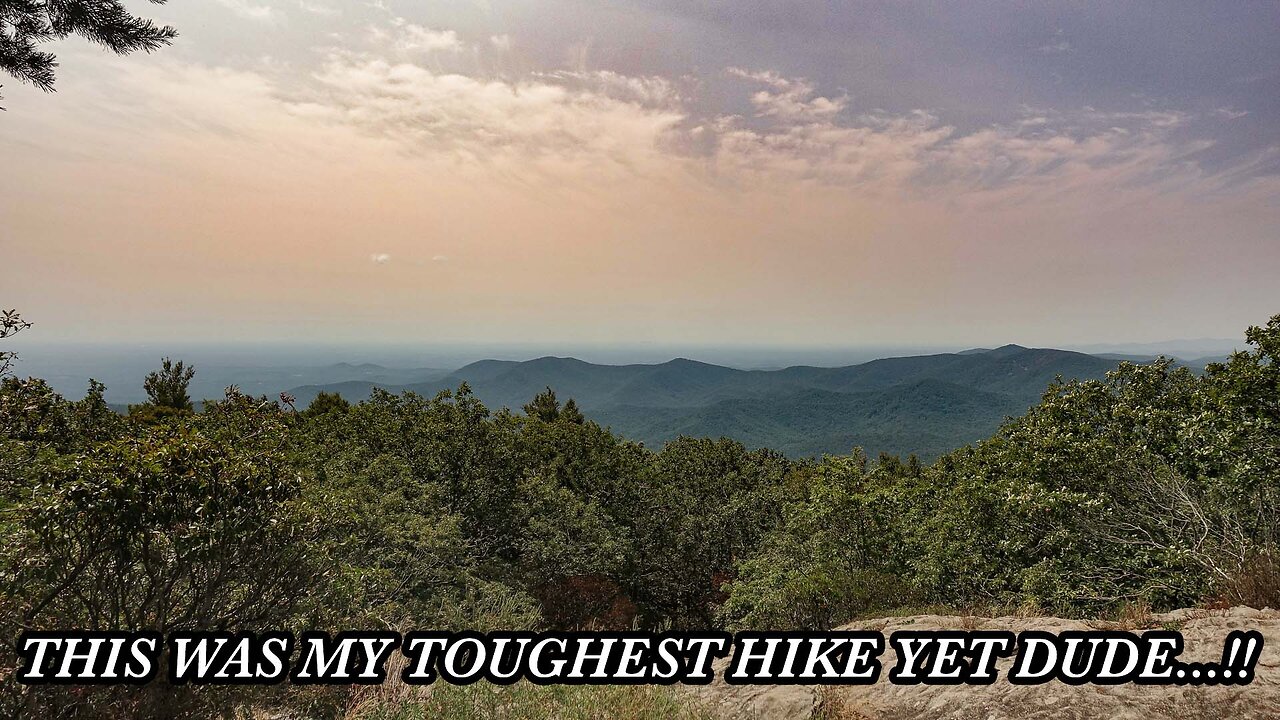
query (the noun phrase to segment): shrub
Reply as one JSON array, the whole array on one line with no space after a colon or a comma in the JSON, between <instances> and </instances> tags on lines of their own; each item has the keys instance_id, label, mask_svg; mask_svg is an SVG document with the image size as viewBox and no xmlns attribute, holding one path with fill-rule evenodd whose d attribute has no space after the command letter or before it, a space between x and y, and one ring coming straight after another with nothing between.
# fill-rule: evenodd
<instances>
[{"instance_id":1,"label":"shrub","mask_svg":"<svg viewBox=\"0 0 1280 720\"><path fill-rule=\"evenodd\" d=\"M308 552L317 523L298 512L299 477L282 452L285 427L279 413L242 396L235 396L196 423L166 425L144 433L107 441L82 452L53 457L2 477L7 532L1 541L0 619L5 637L14 638L22 631L60 629L143 630L252 629L291 626L299 607L322 575L322 568ZM6 709L51 717L73 714L77 717L174 717L203 708L211 714L240 693L174 689L159 680L143 688L17 687L8 679L5 694ZM239 426L254 427L250 433L238 432Z\"/></svg>"}]
</instances>

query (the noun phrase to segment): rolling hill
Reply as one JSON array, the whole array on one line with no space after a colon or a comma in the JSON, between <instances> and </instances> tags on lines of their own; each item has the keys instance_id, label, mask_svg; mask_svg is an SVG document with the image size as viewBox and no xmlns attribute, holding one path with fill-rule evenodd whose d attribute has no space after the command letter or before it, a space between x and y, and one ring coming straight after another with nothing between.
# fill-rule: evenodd
<instances>
[{"instance_id":1,"label":"rolling hill","mask_svg":"<svg viewBox=\"0 0 1280 720\"><path fill-rule=\"evenodd\" d=\"M525 361L484 360L464 366L436 380L398 385L362 379L297 387L289 391L304 405L322 391L337 392L352 400L366 397L375 386L394 392L411 391L430 396L466 382L488 407L518 409L544 388L551 386L562 400L573 397L588 416L623 435L656 447L680 435L730 437L753 447L770 447L795 457L847 452L856 445L872 453L916 454L925 460L990 435L1005 417L1020 414L1037 401L1054 377L1095 378L1116 366L1118 360L1075 352L1008 345L999 348L877 360L857 365L829 368L800 366L777 370L741 370L679 358L661 364L599 365L572 358L546 357Z\"/></svg>"}]
</instances>

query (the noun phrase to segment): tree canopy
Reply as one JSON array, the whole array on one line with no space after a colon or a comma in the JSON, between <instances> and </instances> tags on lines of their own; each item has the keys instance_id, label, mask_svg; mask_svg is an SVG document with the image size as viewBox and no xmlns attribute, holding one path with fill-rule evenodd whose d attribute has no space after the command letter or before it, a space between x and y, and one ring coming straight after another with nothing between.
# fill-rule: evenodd
<instances>
[{"instance_id":1,"label":"tree canopy","mask_svg":"<svg viewBox=\"0 0 1280 720\"><path fill-rule=\"evenodd\" d=\"M184 410L190 367L169 361L155 374L153 401L175 412L154 423L117 415L105 405L102 385L92 381L84 400L68 401L39 379L0 380L0 626L9 668L18 632L62 628L145 630L381 627L454 629L822 628L911 606L1019 608L1077 616L1111 613L1132 605L1159 608L1219 603L1277 606L1280 592L1280 328L1279 316L1247 333L1253 348L1197 374L1166 361L1122 367L1104 379L1053 384L1038 404L985 441L947 454L931 465L886 455L872 462L862 453L797 461L727 439L682 437L655 450L618 436L544 391L521 413L486 408L466 386L431 397L376 391L362 403L326 395L306 410L232 389L197 412ZM333 717L346 701L343 689L171 687L160 681L141 688L25 687L0 679L0 714L97 718L214 716L257 701L305 707L308 717Z\"/></svg>"}]
</instances>

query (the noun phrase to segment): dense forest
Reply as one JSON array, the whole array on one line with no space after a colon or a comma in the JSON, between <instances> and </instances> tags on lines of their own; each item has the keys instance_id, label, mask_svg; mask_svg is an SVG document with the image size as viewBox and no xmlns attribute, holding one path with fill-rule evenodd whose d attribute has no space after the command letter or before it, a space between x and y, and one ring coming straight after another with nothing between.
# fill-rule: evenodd
<instances>
[{"instance_id":1,"label":"dense forest","mask_svg":"<svg viewBox=\"0 0 1280 720\"><path fill-rule=\"evenodd\" d=\"M1212 603L1275 604L1280 598L1275 549L1280 526L1280 315L1246 333L1252 349L1197 373L1167 361L1122 365L1104 378L1050 385L1039 404L988 439L925 464L913 458L852 454L800 461L725 439L682 437L655 451L607 431L549 388L516 412L488 410L465 385L430 397L376 391L358 404L328 393L298 411L292 398L250 397L233 388L197 413L186 390L193 368L169 361L144 381L150 402L114 413L95 382L82 400L65 400L41 380L6 376L0 385L0 623L7 648L0 669L14 667L13 641L22 631L53 629L183 629L434 628L828 628L851 619L909 607L996 608L1090 616L1137 604L1159 608ZM303 706L315 717L342 712L348 690L140 687L24 688L4 672L0 714L46 717L205 717L249 704Z\"/></svg>"},{"instance_id":2,"label":"dense forest","mask_svg":"<svg viewBox=\"0 0 1280 720\"><path fill-rule=\"evenodd\" d=\"M914 454L931 461L956 448L986 438L1010 415L1020 414L1036 402L1054 377L1094 379L1117 367L1117 359L1060 350L1010 345L995 349L883 358L860 364L835 367L794 366L771 370L742 370L679 358L659 364L599 365L572 358L546 357L521 362L490 360L478 361L430 380L398 385L368 379L288 387L302 408L322 392L341 394L349 400L366 399L375 388L432 396L465 383L488 408L518 408L546 386L572 398L591 419L629 438L657 448L681 436L731 437L751 448L769 448L796 459L848 453L855 444L871 453Z\"/></svg>"}]
</instances>

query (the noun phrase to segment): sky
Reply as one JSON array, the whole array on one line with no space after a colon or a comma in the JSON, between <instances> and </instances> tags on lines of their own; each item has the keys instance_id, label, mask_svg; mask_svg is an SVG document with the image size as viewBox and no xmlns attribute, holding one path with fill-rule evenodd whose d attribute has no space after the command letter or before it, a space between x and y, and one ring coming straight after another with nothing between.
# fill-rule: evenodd
<instances>
[{"instance_id":1,"label":"sky","mask_svg":"<svg viewBox=\"0 0 1280 720\"><path fill-rule=\"evenodd\" d=\"M59 41L57 93L45 94L4 75L0 119L0 306L19 308L34 325L30 340L95 342L472 343L871 346L1071 345L1239 335L1280 308L1280 2L964 2L624 1L173 0L129 7L178 28L174 44L153 54L118 58L80 40Z\"/></svg>"}]
</instances>

